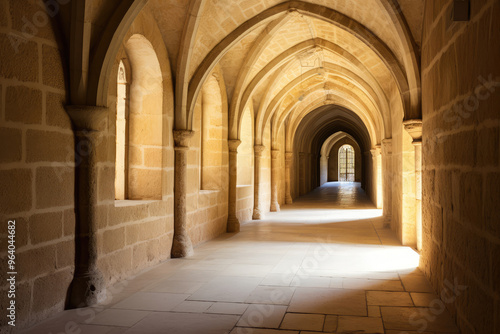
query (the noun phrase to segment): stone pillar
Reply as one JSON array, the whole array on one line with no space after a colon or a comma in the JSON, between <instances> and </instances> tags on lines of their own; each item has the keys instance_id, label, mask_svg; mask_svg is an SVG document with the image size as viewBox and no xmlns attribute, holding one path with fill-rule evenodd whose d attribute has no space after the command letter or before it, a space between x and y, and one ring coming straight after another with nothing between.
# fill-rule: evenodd
<instances>
[{"instance_id":1,"label":"stone pillar","mask_svg":"<svg viewBox=\"0 0 500 334\"><path fill-rule=\"evenodd\" d=\"M293 153L291 152L286 152L285 155L285 203L288 204L292 204L293 200L291 196L291 172L293 161Z\"/></svg>"},{"instance_id":2,"label":"stone pillar","mask_svg":"<svg viewBox=\"0 0 500 334\"><path fill-rule=\"evenodd\" d=\"M299 195L304 195L306 192L306 153L300 151L299 156Z\"/></svg>"},{"instance_id":3,"label":"stone pillar","mask_svg":"<svg viewBox=\"0 0 500 334\"><path fill-rule=\"evenodd\" d=\"M254 182L254 209L252 219L255 220L260 220L262 217L262 211L260 205L260 185L261 179L260 181L261 171L261 162L263 153L266 147L262 145L255 145L254 148L255 159L254 170L255 179Z\"/></svg>"},{"instance_id":4,"label":"stone pillar","mask_svg":"<svg viewBox=\"0 0 500 334\"><path fill-rule=\"evenodd\" d=\"M229 233L240 232L240 225L239 221L236 216L237 190L237 153L238 148L241 143L241 140L228 140L229 154L229 194L228 213L227 232Z\"/></svg>"},{"instance_id":5,"label":"stone pillar","mask_svg":"<svg viewBox=\"0 0 500 334\"><path fill-rule=\"evenodd\" d=\"M278 202L278 195L279 173L279 161L280 151L274 148L271 152L272 157L271 164L271 203L270 212L280 212L280 206Z\"/></svg>"},{"instance_id":6,"label":"stone pillar","mask_svg":"<svg viewBox=\"0 0 500 334\"><path fill-rule=\"evenodd\" d=\"M392 175L393 171L392 164L392 139L384 139L382 142L382 159L383 167L382 165L383 187L383 215L385 222L384 226L389 228L391 223L392 217Z\"/></svg>"},{"instance_id":7,"label":"stone pillar","mask_svg":"<svg viewBox=\"0 0 500 334\"><path fill-rule=\"evenodd\" d=\"M175 164L174 201L174 235L171 256L174 258L181 258L193 255L193 247L187 231L187 205L186 201L187 193L187 156L189 148L189 140L194 135L194 131L182 130L175 130L173 133L175 145Z\"/></svg>"},{"instance_id":8,"label":"stone pillar","mask_svg":"<svg viewBox=\"0 0 500 334\"><path fill-rule=\"evenodd\" d=\"M75 151L78 157L75 170L76 174L76 206L75 257L75 273L70 289L69 301L70 307L85 307L93 305L105 299L106 295L104 278L98 267L98 232L99 228L98 215L98 195L99 153L99 146L106 150L106 145L99 145L105 138L108 125L107 122L109 110L103 107L87 106L67 106L66 110L75 128Z\"/></svg>"},{"instance_id":9,"label":"stone pillar","mask_svg":"<svg viewBox=\"0 0 500 334\"><path fill-rule=\"evenodd\" d=\"M373 186L376 188L372 190L375 197L375 204L378 209L382 208L383 204L382 197L382 190L381 167L381 163L380 158L381 152L381 148L378 144L374 149L371 150L372 157L373 171Z\"/></svg>"},{"instance_id":10,"label":"stone pillar","mask_svg":"<svg viewBox=\"0 0 500 334\"><path fill-rule=\"evenodd\" d=\"M416 210L416 225L417 245L417 249L420 251L422 248L422 120L410 120L403 122L405 129L410 135L413 139L413 143L415 150L415 188Z\"/></svg>"}]
</instances>

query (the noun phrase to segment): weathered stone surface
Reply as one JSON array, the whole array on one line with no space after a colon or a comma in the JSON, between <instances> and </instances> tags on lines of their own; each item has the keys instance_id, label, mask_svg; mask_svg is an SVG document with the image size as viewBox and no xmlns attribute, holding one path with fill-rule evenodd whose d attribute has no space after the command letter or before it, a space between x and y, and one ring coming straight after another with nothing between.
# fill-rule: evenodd
<instances>
[{"instance_id":1,"label":"weathered stone surface","mask_svg":"<svg viewBox=\"0 0 500 334\"><path fill-rule=\"evenodd\" d=\"M4 128L0 128L0 163L7 163L20 161L22 157L22 133L20 129Z\"/></svg>"},{"instance_id":2,"label":"weathered stone surface","mask_svg":"<svg viewBox=\"0 0 500 334\"><path fill-rule=\"evenodd\" d=\"M42 91L22 86L12 86L7 88L5 102L5 116L6 120L25 124L41 124L42 120Z\"/></svg>"},{"instance_id":3,"label":"weathered stone surface","mask_svg":"<svg viewBox=\"0 0 500 334\"><path fill-rule=\"evenodd\" d=\"M29 221L30 239L32 244L36 244L61 238L63 233L62 232L62 222L63 212L55 212L51 213L37 214L30 217Z\"/></svg>"},{"instance_id":4,"label":"weathered stone surface","mask_svg":"<svg viewBox=\"0 0 500 334\"><path fill-rule=\"evenodd\" d=\"M38 167L36 171L35 191L36 197L36 208L45 208L67 206L74 205L74 186L75 182L74 171L71 167Z\"/></svg>"},{"instance_id":5,"label":"weathered stone surface","mask_svg":"<svg viewBox=\"0 0 500 334\"><path fill-rule=\"evenodd\" d=\"M32 194L32 186L33 174L31 170L27 169L14 169L10 170L0 170L0 188L5 190L0 192L0 203L2 203L2 210L4 214L10 214L25 211L27 211L32 208L33 195Z\"/></svg>"},{"instance_id":6,"label":"weathered stone surface","mask_svg":"<svg viewBox=\"0 0 500 334\"><path fill-rule=\"evenodd\" d=\"M2 61L0 64L0 72L4 78L17 79L24 82L38 82L38 47L36 43L32 41L26 41L16 33L6 34L1 33L0 36L0 58ZM22 62L18 60L22 58Z\"/></svg>"},{"instance_id":7,"label":"weathered stone surface","mask_svg":"<svg viewBox=\"0 0 500 334\"><path fill-rule=\"evenodd\" d=\"M73 163L75 160L75 153L74 136L70 134L49 131L29 130L26 133L26 143L27 141L26 156L27 162L37 162L44 161Z\"/></svg>"}]
</instances>

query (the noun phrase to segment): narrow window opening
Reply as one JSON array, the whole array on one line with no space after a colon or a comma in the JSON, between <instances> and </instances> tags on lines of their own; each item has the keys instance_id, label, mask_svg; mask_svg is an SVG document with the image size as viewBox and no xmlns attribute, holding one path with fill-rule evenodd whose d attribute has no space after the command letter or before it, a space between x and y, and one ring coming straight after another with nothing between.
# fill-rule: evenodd
<instances>
[{"instance_id":1,"label":"narrow window opening","mask_svg":"<svg viewBox=\"0 0 500 334\"><path fill-rule=\"evenodd\" d=\"M127 163L126 165L127 157L127 87L126 70L123 61L120 61L118 72L117 85L117 96L116 119L116 157L115 164L116 168L115 173L115 199L119 200L123 200L127 198L126 190L127 178L126 174L127 170Z\"/></svg>"},{"instance_id":2,"label":"narrow window opening","mask_svg":"<svg viewBox=\"0 0 500 334\"><path fill-rule=\"evenodd\" d=\"M350 145L343 145L339 150L339 182L355 182L355 153L353 147Z\"/></svg>"}]
</instances>

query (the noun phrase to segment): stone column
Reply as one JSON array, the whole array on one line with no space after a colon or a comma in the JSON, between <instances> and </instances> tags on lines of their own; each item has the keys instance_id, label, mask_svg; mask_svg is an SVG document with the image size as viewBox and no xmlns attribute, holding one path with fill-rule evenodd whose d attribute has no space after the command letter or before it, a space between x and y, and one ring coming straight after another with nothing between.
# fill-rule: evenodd
<instances>
[{"instance_id":1,"label":"stone column","mask_svg":"<svg viewBox=\"0 0 500 334\"><path fill-rule=\"evenodd\" d=\"M306 192L306 153L302 152L299 152L299 195L304 195Z\"/></svg>"},{"instance_id":2,"label":"stone column","mask_svg":"<svg viewBox=\"0 0 500 334\"><path fill-rule=\"evenodd\" d=\"M405 129L410 135L413 139L413 143L415 150L415 195L417 211L416 212L416 225L417 245L417 249L420 251L422 248L422 120L409 120L404 122Z\"/></svg>"},{"instance_id":3,"label":"stone column","mask_svg":"<svg viewBox=\"0 0 500 334\"><path fill-rule=\"evenodd\" d=\"M382 160L383 166L382 170L383 180L383 216L385 221L384 226L389 228L391 223L392 217L392 175L393 171L392 164L392 139L384 139L382 142Z\"/></svg>"},{"instance_id":4,"label":"stone column","mask_svg":"<svg viewBox=\"0 0 500 334\"><path fill-rule=\"evenodd\" d=\"M254 170L255 179L254 182L254 209L252 219L255 220L260 220L262 217L262 211L260 205L260 185L261 179L260 181L261 171L261 162L263 153L266 147L262 145L255 145L254 148L255 159Z\"/></svg>"},{"instance_id":5,"label":"stone column","mask_svg":"<svg viewBox=\"0 0 500 334\"><path fill-rule=\"evenodd\" d=\"M175 145L175 169L174 173L175 177L174 188L174 235L171 256L174 258L181 258L193 255L193 247L187 231L187 205L186 201L187 193L187 156L189 148L189 140L194 135L194 131L182 130L175 130L173 133Z\"/></svg>"},{"instance_id":6,"label":"stone column","mask_svg":"<svg viewBox=\"0 0 500 334\"><path fill-rule=\"evenodd\" d=\"M76 182L75 204L76 218L75 243L75 273L70 289L69 302L71 307L84 307L93 305L105 299L106 295L104 278L98 267L98 232L99 228L98 215L98 185L99 161L100 149L106 149L106 145L100 145L105 138L108 125L107 122L109 110L103 107L87 106L67 106L66 110L75 128L75 153L78 158L75 162Z\"/></svg>"},{"instance_id":7,"label":"stone column","mask_svg":"<svg viewBox=\"0 0 500 334\"><path fill-rule=\"evenodd\" d=\"M293 200L291 196L291 172L293 161L293 153L291 152L286 152L285 155L285 203L288 204L292 204Z\"/></svg>"},{"instance_id":8,"label":"stone column","mask_svg":"<svg viewBox=\"0 0 500 334\"><path fill-rule=\"evenodd\" d=\"M279 172L279 161L280 151L274 148L271 152L272 159L271 164L271 203L270 212L280 212L280 206L278 202L278 194Z\"/></svg>"},{"instance_id":9,"label":"stone column","mask_svg":"<svg viewBox=\"0 0 500 334\"><path fill-rule=\"evenodd\" d=\"M237 190L237 153L238 148L241 143L241 140L228 140L229 154L229 194L228 213L227 232L229 233L240 232L240 225L239 221L236 216Z\"/></svg>"},{"instance_id":10,"label":"stone column","mask_svg":"<svg viewBox=\"0 0 500 334\"><path fill-rule=\"evenodd\" d=\"M373 171L373 184L376 188L372 190L376 198L375 204L378 209L382 208L383 204L382 203L382 187L381 172L380 174L381 168L381 163L380 159L381 151L380 145L371 150L372 157Z\"/></svg>"}]
</instances>

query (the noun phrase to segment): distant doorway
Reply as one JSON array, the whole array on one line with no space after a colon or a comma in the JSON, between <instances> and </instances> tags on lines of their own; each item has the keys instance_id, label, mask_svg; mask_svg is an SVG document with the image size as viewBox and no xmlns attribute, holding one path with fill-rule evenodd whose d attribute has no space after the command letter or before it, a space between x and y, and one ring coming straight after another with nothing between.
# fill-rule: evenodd
<instances>
[{"instance_id":1,"label":"distant doorway","mask_svg":"<svg viewBox=\"0 0 500 334\"><path fill-rule=\"evenodd\" d=\"M338 158L339 164L339 182L355 182L355 155L354 148L350 145L345 144L339 150Z\"/></svg>"}]
</instances>

